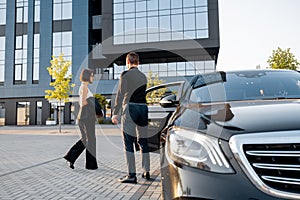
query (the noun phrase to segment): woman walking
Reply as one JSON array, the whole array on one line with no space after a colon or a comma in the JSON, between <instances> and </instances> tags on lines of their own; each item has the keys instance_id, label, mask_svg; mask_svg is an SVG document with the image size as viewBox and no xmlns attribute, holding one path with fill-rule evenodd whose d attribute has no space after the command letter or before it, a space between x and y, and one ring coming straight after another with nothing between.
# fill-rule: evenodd
<instances>
[{"instance_id":1,"label":"woman walking","mask_svg":"<svg viewBox=\"0 0 300 200\"><path fill-rule=\"evenodd\" d=\"M64 157L68 163L70 168L74 169L74 164L77 159L86 148L86 161L85 168L87 169L94 170L98 168L97 164L96 155L96 147L95 124L95 106L94 102L89 100L94 98L92 92L88 89L88 84L93 82L94 76L93 71L89 69L83 69L80 76L81 85L79 89L79 104L80 108L78 116L78 122L81 134L81 139L73 145Z\"/></svg>"}]
</instances>

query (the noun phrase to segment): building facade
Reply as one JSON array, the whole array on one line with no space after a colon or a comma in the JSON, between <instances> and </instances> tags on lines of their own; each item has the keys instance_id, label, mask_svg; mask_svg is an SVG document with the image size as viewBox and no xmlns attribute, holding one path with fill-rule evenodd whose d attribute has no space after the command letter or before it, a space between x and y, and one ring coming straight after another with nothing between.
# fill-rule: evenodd
<instances>
[{"instance_id":1,"label":"building facade","mask_svg":"<svg viewBox=\"0 0 300 200\"><path fill-rule=\"evenodd\" d=\"M135 51L139 53L141 62L140 69L146 74L152 73L167 81L172 81L192 76L196 74L215 70L219 49L218 0L102 0L42 0L0 0L0 125L26 125L45 124L48 117L57 119L57 109L63 108L63 123L72 123L75 118L73 112L74 99L69 103L59 106L55 103L47 101L44 97L46 89L51 89L49 85L51 78L48 73L47 69L53 56L57 56L63 53L65 59L73 62L70 70L75 84L74 97L79 84L79 75L82 69L88 67L94 69L96 76L96 80L92 86L94 93L99 93L109 98L113 95L120 75L125 68L125 56L130 51Z\"/></svg>"}]
</instances>

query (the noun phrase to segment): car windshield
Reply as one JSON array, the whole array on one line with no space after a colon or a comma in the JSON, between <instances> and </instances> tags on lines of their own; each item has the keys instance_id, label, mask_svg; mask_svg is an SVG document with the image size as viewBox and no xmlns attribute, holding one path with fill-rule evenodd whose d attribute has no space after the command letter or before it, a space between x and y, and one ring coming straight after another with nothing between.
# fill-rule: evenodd
<instances>
[{"instance_id":1,"label":"car windshield","mask_svg":"<svg viewBox=\"0 0 300 200\"><path fill-rule=\"evenodd\" d=\"M190 101L199 103L212 102L237 101L246 100L282 99L295 98L300 98L300 73L293 71L269 70L264 71L258 70L254 71L226 72L221 72L199 75L193 86L193 88L190 97Z\"/></svg>"}]
</instances>

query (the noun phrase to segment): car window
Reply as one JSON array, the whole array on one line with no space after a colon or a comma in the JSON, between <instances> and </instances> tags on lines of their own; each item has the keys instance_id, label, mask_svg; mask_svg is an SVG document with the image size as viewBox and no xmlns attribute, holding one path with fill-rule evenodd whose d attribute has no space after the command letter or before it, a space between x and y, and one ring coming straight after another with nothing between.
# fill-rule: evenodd
<instances>
[{"instance_id":1,"label":"car window","mask_svg":"<svg viewBox=\"0 0 300 200\"><path fill-rule=\"evenodd\" d=\"M289 71L277 71L273 70L275 71L259 72L261 71L255 72L256 71L246 72L226 73L226 77L221 80L212 82L199 84L200 81L197 80L198 86L194 88L191 92L190 97L190 101L195 102L212 102L235 101L255 99L261 99L292 98L300 98L300 74L295 72Z\"/></svg>"},{"instance_id":2,"label":"car window","mask_svg":"<svg viewBox=\"0 0 300 200\"><path fill-rule=\"evenodd\" d=\"M178 93L178 91L181 87L178 85L174 86L165 87L150 91L151 92L148 92L146 96L148 106L149 105L159 105L159 101L163 98L169 95L175 94L176 96Z\"/></svg>"}]
</instances>

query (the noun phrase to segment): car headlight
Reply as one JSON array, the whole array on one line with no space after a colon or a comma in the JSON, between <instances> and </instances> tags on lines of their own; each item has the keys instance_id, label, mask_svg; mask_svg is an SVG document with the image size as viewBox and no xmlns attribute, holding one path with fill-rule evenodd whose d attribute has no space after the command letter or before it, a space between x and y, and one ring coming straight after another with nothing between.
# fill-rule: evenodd
<instances>
[{"instance_id":1,"label":"car headlight","mask_svg":"<svg viewBox=\"0 0 300 200\"><path fill-rule=\"evenodd\" d=\"M196 132L183 129L170 129L169 139L167 141L167 150L168 154L173 161L181 164L202 169L203 170L219 173L234 173L233 169L232 169L221 150L217 139L213 137Z\"/></svg>"}]
</instances>

